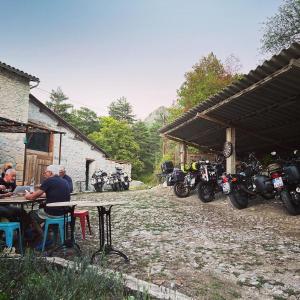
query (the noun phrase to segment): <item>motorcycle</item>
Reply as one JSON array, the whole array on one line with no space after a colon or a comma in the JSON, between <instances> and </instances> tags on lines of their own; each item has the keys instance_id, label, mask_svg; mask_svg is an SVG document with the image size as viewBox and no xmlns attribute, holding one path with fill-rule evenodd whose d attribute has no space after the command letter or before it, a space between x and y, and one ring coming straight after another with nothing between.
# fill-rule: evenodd
<instances>
[{"instance_id":1,"label":"motorcycle","mask_svg":"<svg viewBox=\"0 0 300 300\"><path fill-rule=\"evenodd\" d=\"M180 176L185 173L187 172L183 179L184 180L176 181L173 188L174 190L175 195L180 198L184 198L189 196L190 192L196 189L201 179L201 175L199 171L199 163L197 162L193 162L190 166L186 167L182 167L182 172Z\"/></svg>"},{"instance_id":2,"label":"motorcycle","mask_svg":"<svg viewBox=\"0 0 300 300\"><path fill-rule=\"evenodd\" d=\"M103 192L104 185L107 181L107 173L101 170L97 171L95 171L92 176L91 180L91 184L93 185L96 192Z\"/></svg>"},{"instance_id":3,"label":"motorcycle","mask_svg":"<svg viewBox=\"0 0 300 300\"><path fill-rule=\"evenodd\" d=\"M275 197L276 192L273 187L273 184L271 178L267 176L262 174L262 166L253 153L249 154L248 162L242 162L240 170L237 174L232 174L227 176L227 179L230 185L230 189L228 192L230 200L234 207L239 209L243 209L247 207L250 198L259 195L266 199L271 199ZM223 181L224 184L224 178Z\"/></svg>"},{"instance_id":4,"label":"motorcycle","mask_svg":"<svg viewBox=\"0 0 300 300\"><path fill-rule=\"evenodd\" d=\"M130 180L131 180L126 172L123 172L122 168L116 167L116 172L119 183L119 190L129 190Z\"/></svg>"},{"instance_id":5,"label":"motorcycle","mask_svg":"<svg viewBox=\"0 0 300 300\"><path fill-rule=\"evenodd\" d=\"M224 167L222 163L211 163L210 161L206 160L207 161L200 162L200 166L201 180L198 186L198 198L204 203L212 201L215 197L215 193L223 191L222 190L222 184L221 186L222 181L218 178L224 173Z\"/></svg>"},{"instance_id":6,"label":"motorcycle","mask_svg":"<svg viewBox=\"0 0 300 300\"><path fill-rule=\"evenodd\" d=\"M287 210L291 215L296 215L300 214L300 160L298 156L298 150L294 150L294 156L289 160L283 161L278 158L277 157L276 161L268 166L268 172L272 180L273 186L277 193L279 195ZM276 157L277 153L272 151L271 156Z\"/></svg>"}]
</instances>

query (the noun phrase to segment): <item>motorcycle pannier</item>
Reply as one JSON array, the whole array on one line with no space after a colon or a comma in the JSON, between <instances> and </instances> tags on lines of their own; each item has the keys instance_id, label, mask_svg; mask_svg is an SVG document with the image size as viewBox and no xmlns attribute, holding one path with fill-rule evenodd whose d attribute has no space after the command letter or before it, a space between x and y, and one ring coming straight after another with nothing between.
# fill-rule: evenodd
<instances>
[{"instance_id":1,"label":"motorcycle pannier","mask_svg":"<svg viewBox=\"0 0 300 300\"><path fill-rule=\"evenodd\" d=\"M286 176L288 183L292 184L296 184L300 182L300 175L298 169L295 165L292 165L284 167L284 170L283 170Z\"/></svg>"},{"instance_id":2,"label":"motorcycle pannier","mask_svg":"<svg viewBox=\"0 0 300 300\"><path fill-rule=\"evenodd\" d=\"M174 168L173 162L171 161L166 161L162 163L161 166L162 173L167 174L172 173Z\"/></svg>"}]
</instances>

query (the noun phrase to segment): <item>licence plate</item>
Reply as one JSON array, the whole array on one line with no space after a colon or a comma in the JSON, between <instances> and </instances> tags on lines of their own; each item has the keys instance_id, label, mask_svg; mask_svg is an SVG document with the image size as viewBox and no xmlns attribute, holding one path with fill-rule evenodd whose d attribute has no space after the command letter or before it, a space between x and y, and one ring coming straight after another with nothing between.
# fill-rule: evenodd
<instances>
[{"instance_id":1,"label":"licence plate","mask_svg":"<svg viewBox=\"0 0 300 300\"><path fill-rule=\"evenodd\" d=\"M224 193L229 193L230 191L230 184L227 182L226 182L222 184L222 188Z\"/></svg>"},{"instance_id":2,"label":"licence plate","mask_svg":"<svg viewBox=\"0 0 300 300\"><path fill-rule=\"evenodd\" d=\"M279 178L274 178L273 180L273 184L275 188L279 188L283 186L283 182L282 177L277 177Z\"/></svg>"}]
</instances>

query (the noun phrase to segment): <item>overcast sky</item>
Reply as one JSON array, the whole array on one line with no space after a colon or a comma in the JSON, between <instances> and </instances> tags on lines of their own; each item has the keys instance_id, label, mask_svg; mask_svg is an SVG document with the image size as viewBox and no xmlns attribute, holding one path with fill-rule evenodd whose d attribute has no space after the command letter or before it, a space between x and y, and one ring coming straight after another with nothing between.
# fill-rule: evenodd
<instances>
[{"instance_id":1,"label":"overcast sky","mask_svg":"<svg viewBox=\"0 0 300 300\"><path fill-rule=\"evenodd\" d=\"M0 61L4 62L40 78L41 82L39 88L31 91L43 102L48 101L50 91L60 86L75 107L84 105L102 115L107 115L107 106L113 101L123 96L131 103L138 118L144 118L152 111L161 105L170 106L176 98L176 92L184 80L184 74L203 56L213 51L221 61L232 54L238 57L242 65L242 72L247 73L261 63L264 57L259 53L262 23L276 12L282 1L276 0L117 0L106 1L98 0L0 0Z\"/></svg>"}]
</instances>

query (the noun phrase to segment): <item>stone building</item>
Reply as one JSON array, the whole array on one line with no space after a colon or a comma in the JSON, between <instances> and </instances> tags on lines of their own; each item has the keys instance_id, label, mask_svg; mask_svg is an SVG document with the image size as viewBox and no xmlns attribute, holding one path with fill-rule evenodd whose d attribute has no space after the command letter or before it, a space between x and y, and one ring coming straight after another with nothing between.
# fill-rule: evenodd
<instances>
[{"instance_id":1,"label":"stone building","mask_svg":"<svg viewBox=\"0 0 300 300\"><path fill-rule=\"evenodd\" d=\"M110 159L107 153L83 134L51 110L30 93L30 89L34 88L39 82L38 78L5 64L0 62L0 106L1 104L0 116L11 120L46 129L45 132L17 133L8 133L0 132L0 168L6 160L12 162L17 170L17 183L20 184L40 183L42 179L42 173L46 166L50 164L63 164L66 168L68 175L72 177L77 190L81 181L82 188L87 189L91 188L89 183L91 176L95 170L102 169L109 173L115 172L115 167L120 167L127 173L131 174L131 165L125 162L118 162Z\"/></svg>"}]
</instances>

